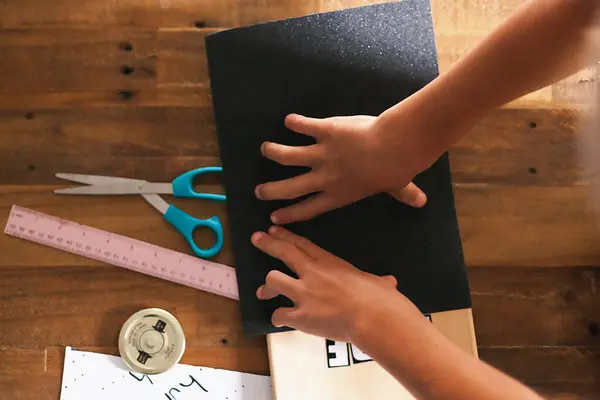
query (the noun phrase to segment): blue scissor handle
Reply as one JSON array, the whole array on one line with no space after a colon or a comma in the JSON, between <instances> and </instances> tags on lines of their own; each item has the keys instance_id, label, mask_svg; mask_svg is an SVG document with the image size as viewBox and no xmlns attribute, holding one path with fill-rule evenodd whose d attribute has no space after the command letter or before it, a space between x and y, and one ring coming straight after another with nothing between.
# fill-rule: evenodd
<instances>
[{"instance_id":1,"label":"blue scissor handle","mask_svg":"<svg viewBox=\"0 0 600 400\"><path fill-rule=\"evenodd\" d=\"M204 167L189 171L174 179L172 183L173 187L173 194L175 197L196 198L220 201L224 201L227 199L225 195L209 193L197 193L193 188L194 179L201 174L212 172L222 172L222 167Z\"/></svg>"},{"instance_id":2,"label":"blue scissor handle","mask_svg":"<svg viewBox=\"0 0 600 400\"><path fill-rule=\"evenodd\" d=\"M216 216L203 220L192 217L178 208L172 205L170 205L164 215L165 219L171 223L184 237L188 242L192 248L195 254L202 258L210 258L216 255L221 250L223 243L223 229L218 217ZM197 246L193 238L193 232L200 227L207 227L215 233L216 237L216 243L209 249L202 249Z\"/></svg>"}]
</instances>

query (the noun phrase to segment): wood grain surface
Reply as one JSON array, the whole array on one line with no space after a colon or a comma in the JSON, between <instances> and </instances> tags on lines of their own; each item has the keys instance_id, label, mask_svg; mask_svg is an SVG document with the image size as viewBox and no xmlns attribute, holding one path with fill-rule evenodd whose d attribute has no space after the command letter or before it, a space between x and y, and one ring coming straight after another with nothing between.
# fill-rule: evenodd
<instances>
[{"instance_id":1,"label":"wood grain surface","mask_svg":"<svg viewBox=\"0 0 600 400\"><path fill-rule=\"evenodd\" d=\"M204 37L221 29L375 3L382 0L157 0L102 1L88 0L0 0L0 223L3 227L11 205L16 204L188 253L186 242L140 197L84 198L53 195L53 189L70 185L53 177L56 172L92 173L165 181L190 168L219 164ZM490 114L450 152L459 222L469 273L480 358L534 387L550 399L575 400L600 398L600 252L600 217L593 210L590 195L591 175L580 162L581 135L598 74L597 69L587 69L551 86L527 95ZM1 235L0 244L0 391L3 399L58 400L65 345L117 355L116 340L121 324L134 312L143 307L162 307L176 314L187 332L188 348L181 362L266 374L270 373L264 339L243 336L237 302ZM521 0L432 0L440 68L444 72L525 1ZM175 199L174 204L197 216L217 215L228 225L224 205ZM201 182L202 190L222 192L219 180ZM217 261L232 264L228 239ZM199 241L210 239L202 232Z\"/></svg>"}]
</instances>

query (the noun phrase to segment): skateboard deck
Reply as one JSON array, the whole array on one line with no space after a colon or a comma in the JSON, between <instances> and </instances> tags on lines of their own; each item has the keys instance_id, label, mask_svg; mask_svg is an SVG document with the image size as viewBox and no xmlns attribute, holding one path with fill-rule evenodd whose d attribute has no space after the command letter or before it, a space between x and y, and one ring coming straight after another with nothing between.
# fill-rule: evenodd
<instances>
[{"instance_id":1,"label":"skateboard deck","mask_svg":"<svg viewBox=\"0 0 600 400\"><path fill-rule=\"evenodd\" d=\"M255 293L270 270L276 269L295 276L284 264L256 249L249 240L254 231L269 229L272 211L303 199L284 201L260 201L253 193L259 183L285 179L307 172L306 168L280 165L261 156L260 147L265 140L300 147L314 142L310 137L289 131L284 125L285 115L295 113L318 118L348 115L377 115L418 91L438 76L437 55L430 6L428 0L403 0L225 30L205 37L216 126L222 164L231 242L240 294L242 321L246 335L267 335L275 395L279 399L384 398L382 390L397 400L404 389L358 349L271 325L271 315L277 307L294 305L281 296L269 301L257 300ZM394 275L398 281L398 290L413 302L430 322L472 355L476 353L471 314L471 300L454 203L448 153L444 155L413 180L428 195L428 204L421 209L412 208L385 194L376 195L309 220L287 225L288 229L309 239L326 250L367 272L378 275Z\"/></svg>"}]
</instances>

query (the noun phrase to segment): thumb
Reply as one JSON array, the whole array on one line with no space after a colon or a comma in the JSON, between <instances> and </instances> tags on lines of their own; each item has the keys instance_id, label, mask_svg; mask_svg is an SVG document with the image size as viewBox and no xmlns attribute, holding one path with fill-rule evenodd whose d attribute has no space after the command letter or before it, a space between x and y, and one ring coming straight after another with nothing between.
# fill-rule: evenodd
<instances>
[{"instance_id":1,"label":"thumb","mask_svg":"<svg viewBox=\"0 0 600 400\"><path fill-rule=\"evenodd\" d=\"M413 207L420 208L424 206L427 202L427 198L424 192L411 182L405 187L399 190L389 192L390 196L391 195L401 202Z\"/></svg>"},{"instance_id":2,"label":"thumb","mask_svg":"<svg viewBox=\"0 0 600 400\"><path fill-rule=\"evenodd\" d=\"M293 328L294 314L295 308L289 307L280 307L275 310L272 315L271 319L272 325L278 328L285 326Z\"/></svg>"},{"instance_id":3,"label":"thumb","mask_svg":"<svg viewBox=\"0 0 600 400\"><path fill-rule=\"evenodd\" d=\"M275 290L265 285L263 285L258 288L257 293L256 293L258 298L262 300L269 300L279 296L279 293Z\"/></svg>"}]
</instances>

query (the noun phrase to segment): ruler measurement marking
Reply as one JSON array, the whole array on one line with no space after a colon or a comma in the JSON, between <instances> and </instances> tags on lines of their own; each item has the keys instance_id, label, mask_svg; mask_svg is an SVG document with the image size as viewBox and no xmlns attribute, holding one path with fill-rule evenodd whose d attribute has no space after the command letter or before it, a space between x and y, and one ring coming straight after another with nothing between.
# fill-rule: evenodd
<instances>
[{"instance_id":1,"label":"ruler measurement marking","mask_svg":"<svg viewBox=\"0 0 600 400\"><path fill-rule=\"evenodd\" d=\"M129 265L122 262L117 262L118 266L119 266L139 272L146 273L140 268L133 268ZM46 244L52 247L57 249L62 250L63 248L54 244L54 242L50 242L40 241L34 240L41 244ZM167 279L171 281L176 281L176 283L183 284L189 286L191 285L187 284L185 279L179 279L175 278ZM77 254L83 256L87 258L91 258L90 255L83 251L76 251ZM164 276L153 275L160 278L164 278ZM206 290L206 285L201 289ZM200 282L204 282L204 280L200 278ZM98 261L102 261L101 259L95 258ZM191 286L195 288L200 288L197 286ZM15 235L22 238L22 235L18 235ZM111 261L110 263L114 265L115 263ZM171 271L172 276L174 273L174 271ZM166 268L163 268L163 271L166 271ZM229 288L228 291L231 292L231 288Z\"/></svg>"},{"instance_id":2,"label":"ruler measurement marking","mask_svg":"<svg viewBox=\"0 0 600 400\"><path fill-rule=\"evenodd\" d=\"M231 278L232 267L205 260L134 239L106 232L98 229L40 213L14 205L5 228L5 233L17 237L88 258L152 276L238 300L237 280ZM216 290L212 284L215 279L221 285ZM205 280L201 275L210 278L210 285L205 285ZM158 267L162 265L170 265L168 273L166 266Z\"/></svg>"}]
</instances>

